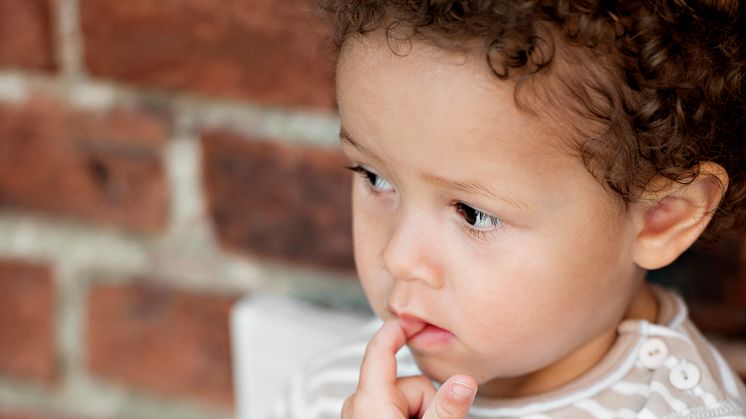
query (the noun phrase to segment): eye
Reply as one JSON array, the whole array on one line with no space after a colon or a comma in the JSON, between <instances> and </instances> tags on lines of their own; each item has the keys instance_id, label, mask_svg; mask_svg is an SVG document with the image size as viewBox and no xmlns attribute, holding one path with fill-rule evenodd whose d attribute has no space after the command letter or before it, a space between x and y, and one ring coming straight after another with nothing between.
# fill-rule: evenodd
<instances>
[{"instance_id":1,"label":"eye","mask_svg":"<svg viewBox=\"0 0 746 419\"><path fill-rule=\"evenodd\" d=\"M472 230L487 231L492 230L497 227L501 226L503 222L500 218L490 215L458 201L454 206L463 219L470 225Z\"/></svg>"},{"instance_id":2,"label":"eye","mask_svg":"<svg viewBox=\"0 0 746 419\"><path fill-rule=\"evenodd\" d=\"M379 175L363 167L358 165L353 167L346 167L350 170L361 175L366 181L370 189L374 192L380 193L393 191L393 186L389 182Z\"/></svg>"}]
</instances>

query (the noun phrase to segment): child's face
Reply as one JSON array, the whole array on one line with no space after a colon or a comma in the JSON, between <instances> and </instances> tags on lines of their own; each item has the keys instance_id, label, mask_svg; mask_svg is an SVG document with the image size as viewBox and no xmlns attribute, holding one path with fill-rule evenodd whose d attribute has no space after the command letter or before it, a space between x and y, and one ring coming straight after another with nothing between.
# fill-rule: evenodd
<instances>
[{"instance_id":1,"label":"child's face","mask_svg":"<svg viewBox=\"0 0 746 419\"><path fill-rule=\"evenodd\" d=\"M495 78L481 59L453 55L416 41L406 57L393 54L380 34L374 33L360 41L347 41L338 64L338 100L343 132L343 148L353 165L368 171L355 178L353 192L355 255L360 279L373 309L384 319L397 315L414 316L432 325L408 342L422 371L442 382L455 372L474 375L484 392L501 379L533 376L561 364L580 373L592 365L613 339L615 329L640 286L644 272L632 262L631 249L637 228L620 203L590 174L577 156L570 155L559 136L561 129L540 115L531 116L515 108L512 84Z\"/></svg>"}]
</instances>

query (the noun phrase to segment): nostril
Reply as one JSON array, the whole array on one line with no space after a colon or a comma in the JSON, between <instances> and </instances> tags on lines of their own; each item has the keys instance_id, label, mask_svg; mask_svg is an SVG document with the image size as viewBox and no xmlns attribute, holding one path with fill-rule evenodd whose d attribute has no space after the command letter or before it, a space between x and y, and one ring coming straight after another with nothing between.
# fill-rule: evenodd
<instances>
[{"instance_id":1,"label":"nostril","mask_svg":"<svg viewBox=\"0 0 746 419\"><path fill-rule=\"evenodd\" d=\"M401 313L409 312L412 292L411 284L407 283L399 282L393 284L388 293L386 308L387 312L395 316L400 317Z\"/></svg>"}]
</instances>

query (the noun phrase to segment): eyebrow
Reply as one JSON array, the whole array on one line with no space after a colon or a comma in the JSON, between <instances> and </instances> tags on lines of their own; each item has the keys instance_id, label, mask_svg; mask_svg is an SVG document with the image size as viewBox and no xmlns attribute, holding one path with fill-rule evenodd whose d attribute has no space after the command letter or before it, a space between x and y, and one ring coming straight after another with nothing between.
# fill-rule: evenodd
<instances>
[{"instance_id":1,"label":"eyebrow","mask_svg":"<svg viewBox=\"0 0 746 419\"><path fill-rule=\"evenodd\" d=\"M428 173L421 173L420 176L424 179L436 184L449 188L459 190L464 192L488 196L494 199L506 202L516 208L521 210L525 210L529 209L529 206L522 202L503 194L499 194L489 189L480 183L471 181L469 182L460 182L447 179Z\"/></svg>"},{"instance_id":2,"label":"eyebrow","mask_svg":"<svg viewBox=\"0 0 746 419\"><path fill-rule=\"evenodd\" d=\"M381 160L377 155L368 150L362 145L353 139L347 131L342 126L340 129L339 136L340 140L344 143L346 143L371 157L372 157L378 160Z\"/></svg>"},{"instance_id":3,"label":"eyebrow","mask_svg":"<svg viewBox=\"0 0 746 419\"><path fill-rule=\"evenodd\" d=\"M488 196L498 200L506 202L516 208L522 210L526 210L530 208L527 204L519 200L514 199L503 194L499 194L489 189L480 183L472 181L464 182L450 180L430 173L420 172L419 176L423 179L441 186L465 192ZM374 159L381 160L377 155L368 150L361 144L353 139L345 129L341 127L339 137L342 142L348 144L363 153Z\"/></svg>"}]
</instances>

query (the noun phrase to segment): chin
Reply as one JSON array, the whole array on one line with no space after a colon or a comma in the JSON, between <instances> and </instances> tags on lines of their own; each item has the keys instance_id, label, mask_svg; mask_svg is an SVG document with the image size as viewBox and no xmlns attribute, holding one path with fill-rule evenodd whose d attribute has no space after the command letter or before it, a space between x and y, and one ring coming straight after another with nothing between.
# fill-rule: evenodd
<instances>
[{"instance_id":1,"label":"chin","mask_svg":"<svg viewBox=\"0 0 746 419\"><path fill-rule=\"evenodd\" d=\"M463 365L453 360L443 360L421 355L414 355L416 363L420 371L426 376L436 382L442 383L452 376L458 374L465 374L472 377L480 384L488 381L494 378L487 375L483 368L477 368L472 365Z\"/></svg>"}]
</instances>

